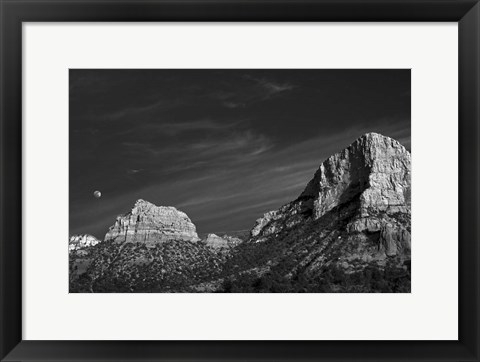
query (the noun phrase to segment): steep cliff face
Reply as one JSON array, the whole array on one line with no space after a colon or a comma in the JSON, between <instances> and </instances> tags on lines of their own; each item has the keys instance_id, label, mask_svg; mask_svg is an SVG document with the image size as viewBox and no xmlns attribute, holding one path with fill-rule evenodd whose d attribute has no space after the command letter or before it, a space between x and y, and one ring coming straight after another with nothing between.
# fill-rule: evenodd
<instances>
[{"instance_id":1,"label":"steep cliff face","mask_svg":"<svg viewBox=\"0 0 480 362\"><path fill-rule=\"evenodd\" d=\"M149 202L142 200L138 200L130 212L124 215L118 216L115 223L106 234L104 240L112 240L116 242L137 242L151 244L165 242L171 240L182 240L195 242L199 240L195 226L186 214L173 207L157 206Z\"/></svg>"},{"instance_id":2,"label":"steep cliff face","mask_svg":"<svg viewBox=\"0 0 480 362\"><path fill-rule=\"evenodd\" d=\"M348 206L349 210L349 219L345 227L347 232L357 232L380 233L379 246L388 256L410 253L411 165L411 154L397 141L376 133L368 133L359 138L344 150L331 156L322 163L312 179L297 199L275 211L268 212L257 221L251 232L252 240L258 242L305 222L306 219L317 220L338 208Z\"/></svg>"},{"instance_id":3,"label":"steep cliff face","mask_svg":"<svg viewBox=\"0 0 480 362\"><path fill-rule=\"evenodd\" d=\"M300 197L313 199L314 217L317 219L336 206L352 200L356 195L360 195L360 214L367 216L369 209L388 213L407 212L410 207L410 191L411 183L410 179L411 157L409 152L397 141L376 133L368 133L358 139L347 148L324 161Z\"/></svg>"},{"instance_id":4,"label":"steep cliff face","mask_svg":"<svg viewBox=\"0 0 480 362\"><path fill-rule=\"evenodd\" d=\"M87 247L94 246L101 242L101 241L94 237L94 236L87 234L84 234L80 235L74 235L69 238L69 252L76 251Z\"/></svg>"}]
</instances>

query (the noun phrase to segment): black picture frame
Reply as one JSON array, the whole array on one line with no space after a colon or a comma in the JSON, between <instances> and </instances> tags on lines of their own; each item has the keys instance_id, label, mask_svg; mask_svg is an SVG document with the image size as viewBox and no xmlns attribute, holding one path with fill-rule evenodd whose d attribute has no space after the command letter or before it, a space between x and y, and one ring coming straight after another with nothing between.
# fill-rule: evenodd
<instances>
[{"instance_id":1,"label":"black picture frame","mask_svg":"<svg viewBox=\"0 0 480 362\"><path fill-rule=\"evenodd\" d=\"M479 188L480 159L479 155L480 39L480 5L477 0L343 0L331 1L309 0L176 0L131 0L109 1L75 0L0 0L1 22L1 129L1 207L0 228L1 302L0 355L1 361L121 361L221 361L276 361L331 360L354 361L366 360L411 361L479 361ZM42 341L22 340L22 22L33 22L49 22L212 21L343 21L408 22L412 21L445 22L458 22L459 28L459 214L459 341Z\"/></svg>"}]
</instances>

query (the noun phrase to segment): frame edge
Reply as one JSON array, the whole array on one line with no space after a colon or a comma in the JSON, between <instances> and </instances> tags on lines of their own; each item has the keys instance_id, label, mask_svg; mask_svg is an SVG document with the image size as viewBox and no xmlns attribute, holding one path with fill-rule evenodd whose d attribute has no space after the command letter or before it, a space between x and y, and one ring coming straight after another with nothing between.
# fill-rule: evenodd
<instances>
[{"instance_id":1,"label":"frame edge","mask_svg":"<svg viewBox=\"0 0 480 362\"><path fill-rule=\"evenodd\" d=\"M22 207L21 184L22 175L21 162L21 149L22 139L21 124L14 123L21 118L22 86L22 66L17 59L22 59L21 44L21 24L24 19L35 21L35 9L40 9L39 5L49 3L62 10L58 13L67 13L66 6L59 2L35 1L18 6L10 1L0 0L1 37L0 50L1 61L0 76L1 80L0 97L0 131L1 143L0 168L0 250L1 274L0 315L2 321L0 331L0 360L8 361L50 359L58 358L61 350L69 354L61 357L80 359L82 355L89 360L100 359L94 354L100 351L99 344L104 343L107 351L115 345L127 344L128 348L146 346L149 342L118 343L100 342L22 341L21 329L22 325L21 270L21 243L16 243L11 240L21 240ZM478 307L479 297L479 235L478 220L480 170L479 165L479 110L478 101L480 94L479 70L480 66L480 7L478 2L471 8L472 1L460 1L463 11L468 10L459 23L459 118L475 117L475 124L464 124L458 131L464 142L459 146L459 197L466 205L459 209L459 236L465 240L471 239L471 245L459 245L459 257L470 261L465 265L461 265L459 272L459 320L465 328L459 328L459 343L450 351L455 351L457 358L471 361L479 359L479 347L478 343L479 319ZM92 17L92 21L106 21L107 14L103 10L98 17L85 11L67 16L74 21L83 16ZM56 13L42 10L38 15L41 21L63 21ZM172 343L165 343L164 347L150 348L146 349L160 351L165 356L164 348ZM93 6L92 1L77 1L77 4ZM101 9L114 6L112 1L103 3ZM418 360L431 359L420 352ZM474 296L466 291L476 285ZM205 352L205 348L197 347L193 351ZM124 15L117 15L117 21L125 20ZM450 354L446 353L443 359L454 359ZM135 360L127 352L125 360ZM94 347L87 354L81 349ZM57 352L49 350L49 346L59 348ZM24 14L28 4L35 5ZM386 361L389 357L382 356L378 358ZM172 356L167 353L169 359L179 359ZM252 9L249 5L242 13ZM179 7L184 10L189 7L184 5ZM436 2L427 2L430 7ZM68 6L77 7L73 2ZM474 315L466 313L474 310ZM319 359L328 357L327 353ZM200 342L191 342L192 346ZM226 347L219 347L224 352ZM117 354L126 350L120 349ZM184 341L185 346L190 343Z\"/></svg>"},{"instance_id":2,"label":"frame edge","mask_svg":"<svg viewBox=\"0 0 480 362\"><path fill-rule=\"evenodd\" d=\"M462 262L459 267L459 338L473 354L478 361L479 355L479 337L478 333L480 324L479 313L479 266L480 256L479 251L480 229L479 225L480 185L480 113L479 109L480 95L480 3L478 3L460 20L458 29L459 45L459 78L459 142L459 169L459 230L459 258Z\"/></svg>"},{"instance_id":3,"label":"frame edge","mask_svg":"<svg viewBox=\"0 0 480 362\"><path fill-rule=\"evenodd\" d=\"M1 321L0 325L0 359L21 342L22 336L22 190L22 126L21 122L22 92L22 43L17 41L21 38L21 24L20 15L13 8L12 4L1 1L0 6L1 26L0 49L0 77L1 81L0 94L0 135L1 139L0 158L0 261L1 265L0 274L1 291L0 304Z\"/></svg>"}]
</instances>

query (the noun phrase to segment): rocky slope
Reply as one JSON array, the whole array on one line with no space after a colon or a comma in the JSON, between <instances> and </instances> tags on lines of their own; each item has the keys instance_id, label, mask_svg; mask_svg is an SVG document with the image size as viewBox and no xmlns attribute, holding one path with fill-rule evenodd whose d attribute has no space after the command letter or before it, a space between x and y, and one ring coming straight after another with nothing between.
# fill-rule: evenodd
<instances>
[{"instance_id":1,"label":"rocky slope","mask_svg":"<svg viewBox=\"0 0 480 362\"><path fill-rule=\"evenodd\" d=\"M165 242L171 240L180 240L196 242L200 240L197 234L195 225L191 221L187 215L173 207L157 206L149 202L139 199L135 204L131 211L124 215L118 216L114 225L109 230L105 236L104 240L112 240L116 242L140 242L150 244Z\"/></svg>"},{"instance_id":2,"label":"rocky slope","mask_svg":"<svg viewBox=\"0 0 480 362\"><path fill-rule=\"evenodd\" d=\"M73 251L70 255L70 292L322 292L410 292L411 212L410 153L396 140L374 133L370 133L361 137L346 148L323 161L298 198L276 210L268 212L257 220L246 241L226 235L207 234L200 242L193 224L185 214L173 208L159 207L140 199L129 214L119 217L107 234L104 242Z\"/></svg>"},{"instance_id":3,"label":"rocky slope","mask_svg":"<svg viewBox=\"0 0 480 362\"><path fill-rule=\"evenodd\" d=\"M220 277L225 258L224 254L216 252L202 243L180 240L170 240L153 244L125 242L121 244L110 240L101 243L93 247L76 252L70 254L70 292L191 292L191 285L197 285Z\"/></svg>"}]
</instances>

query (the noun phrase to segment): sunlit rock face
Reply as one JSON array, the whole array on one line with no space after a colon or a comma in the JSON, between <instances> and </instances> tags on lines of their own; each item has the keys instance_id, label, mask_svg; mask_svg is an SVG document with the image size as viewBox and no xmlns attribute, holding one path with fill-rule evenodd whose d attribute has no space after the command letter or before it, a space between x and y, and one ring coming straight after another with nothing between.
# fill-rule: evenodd
<instances>
[{"instance_id":1,"label":"sunlit rock face","mask_svg":"<svg viewBox=\"0 0 480 362\"><path fill-rule=\"evenodd\" d=\"M215 234L211 233L209 234L208 234L204 241L206 245L212 248L219 248L228 247L228 241Z\"/></svg>"},{"instance_id":2,"label":"sunlit rock face","mask_svg":"<svg viewBox=\"0 0 480 362\"><path fill-rule=\"evenodd\" d=\"M406 212L410 207L410 196L411 182L410 178L411 160L410 154L397 140L374 133L368 133L358 139L347 148L324 161L300 197L313 199L314 215L317 219L336 206L349 201L355 196L360 195L360 204L361 214L367 216L370 208L379 211L384 211L389 213Z\"/></svg>"},{"instance_id":3,"label":"sunlit rock face","mask_svg":"<svg viewBox=\"0 0 480 362\"><path fill-rule=\"evenodd\" d=\"M101 241L94 237L94 236L87 234L83 234L81 235L74 235L69 238L69 252L76 251L86 247L88 247L96 245L101 242Z\"/></svg>"},{"instance_id":4,"label":"sunlit rock face","mask_svg":"<svg viewBox=\"0 0 480 362\"><path fill-rule=\"evenodd\" d=\"M207 235L207 236L204 240L205 244L209 247L215 249L220 249L231 248L236 246L242 242L242 240L238 238L229 236L228 235L224 235L221 237L215 234L211 233Z\"/></svg>"},{"instance_id":5,"label":"sunlit rock face","mask_svg":"<svg viewBox=\"0 0 480 362\"><path fill-rule=\"evenodd\" d=\"M182 240L195 242L199 240L195 226L184 212L180 211L173 207L157 206L149 202L140 199L135 204L131 211L124 215L118 216L116 222L109 230L105 236L104 240L112 240L116 242L147 243L159 243L174 240Z\"/></svg>"},{"instance_id":6,"label":"sunlit rock face","mask_svg":"<svg viewBox=\"0 0 480 362\"><path fill-rule=\"evenodd\" d=\"M251 232L252 239L257 242L304 222L306 218L313 220L318 220L331 211L341 206L349 205L349 209L353 210L351 219L346 226L346 232L380 232L380 247L389 256L410 252L411 167L411 155L397 140L374 133L368 133L358 139L345 149L333 155L324 161L297 200L285 205L278 210L269 212L257 221Z\"/></svg>"}]
</instances>

